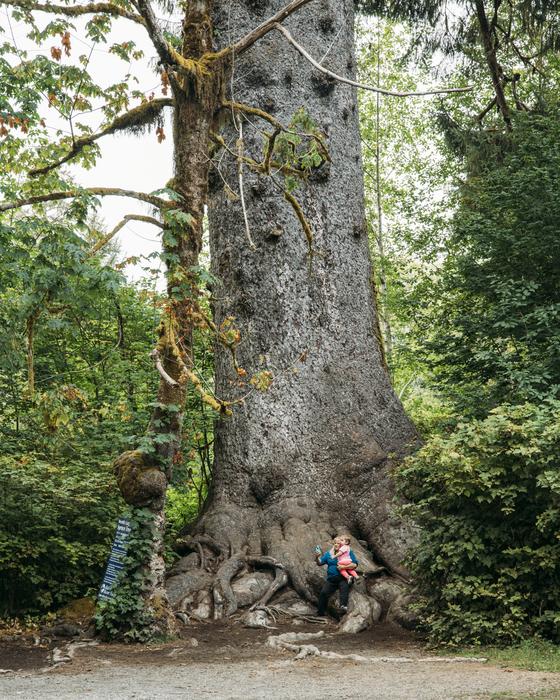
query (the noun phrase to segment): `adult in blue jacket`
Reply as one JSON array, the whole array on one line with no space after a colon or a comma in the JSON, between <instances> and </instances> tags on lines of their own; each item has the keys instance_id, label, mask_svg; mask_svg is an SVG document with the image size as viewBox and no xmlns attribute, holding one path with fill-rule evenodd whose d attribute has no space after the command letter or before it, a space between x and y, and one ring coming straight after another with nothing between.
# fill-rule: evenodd
<instances>
[{"instance_id":1,"label":"adult in blue jacket","mask_svg":"<svg viewBox=\"0 0 560 700\"><path fill-rule=\"evenodd\" d=\"M358 561L351 549L349 553L353 563L345 566L338 564L338 560L334 554L335 549L344 543L345 538L340 537L336 537L333 542L333 548L324 553L318 546L316 550L316 562L318 566L327 565L326 580L320 592L317 613L320 616L324 616L326 612L328 601L331 595L338 589L339 593L340 607L343 613L346 613L348 608L349 588L349 581L340 573L340 569L353 569L357 568Z\"/></svg>"}]
</instances>

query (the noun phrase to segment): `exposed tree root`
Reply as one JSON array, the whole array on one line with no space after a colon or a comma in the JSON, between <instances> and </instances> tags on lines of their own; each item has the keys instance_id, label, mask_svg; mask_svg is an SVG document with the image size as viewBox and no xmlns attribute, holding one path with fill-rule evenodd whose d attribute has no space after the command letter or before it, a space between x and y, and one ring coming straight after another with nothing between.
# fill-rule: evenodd
<instances>
[{"instance_id":1,"label":"exposed tree root","mask_svg":"<svg viewBox=\"0 0 560 700\"><path fill-rule=\"evenodd\" d=\"M367 541L352 537L350 530L322 513L313 502L290 498L261 511L257 509L238 509L232 504L213 508L203 516L197 527L198 532L183 536L177 541L177 549L184 555L168 574L168 590L175 610L186 615L182 620L188 623L190 619L230 618L242 607L249 611L240 617L241 623L251 627L269 627L281 618L324 623L311 612L325 578L325 569L316 565L313 548L318 544L326 549L335 534L348 534L352 548L359 560L359 580L352 585L348 612L343 615L336 596L331 599L330 610L335 617L342 618L339 630L345 633L356 633L386 618L399 622L399 606L408 591L400 576L392 576L387 568L376 562ZM298 598L308 603L299 603L302 609L298 610L295 604Z\"/></svg>"},{"instance_id":2,"label":"exposed tree root","mask_svg":"<svg viewBox=\"0 0 560 700\"><path fill-rule=\"evenodd\" d=\"M296 653L294 660L300 660L310 656L338 660L350 660L365 663L485 663L488 659L484 657L441 657L437 656L425 657L412 657L390 656L367 657L359 654L340 654L335 652L320 650L317 646L310 644L300 644L299 642L323 638L324 632L320 631L315 633L287 633L268 637L266 645L274 649L290 651Z\"/></svg>"},{"instance_id":3,"label":"exposed tree root","mask_svg":"<svg viewBox=\"0 0 560 700\"><path fill-rule=\"evenodd\" d=\"M281 589L288 584L289 578L286 572L284 565L277 561L271 557L249 557L253 565L258 564L262 566L274 566L274 579L266 592L250 609L253 610L257 607L265 606L272 597L274 595Z\"/></svg>"},{"instance_id":4,"label":"exposed tree root","mask_svg":"<svg viewBox=\"0 0 560 700\"><path fill-rule=\"evenodd\" d=\"M223 616L230 616L237 611L237 601L235 596L231 587L231 579L245 566L246 560L243 555L234 555L228 559L221 565L216 574L213 588L214 608L214 614L215 618L219 618Z\"/></svg>"},{"instance_id":5,"label":"exposed tree root","mask_svg":"<svg viewBox=\"0 0 560 700\"><path fill-rule=\"evenodd\" d=\"M314 624L327 624L327 619L322 617L308 615L295 612L276 606L264 606L254 605L251 609L263 610L266 614L270 616L275 623L282 617L288 618L293 620L295 619Z\"/></svg>"}]
</instances>

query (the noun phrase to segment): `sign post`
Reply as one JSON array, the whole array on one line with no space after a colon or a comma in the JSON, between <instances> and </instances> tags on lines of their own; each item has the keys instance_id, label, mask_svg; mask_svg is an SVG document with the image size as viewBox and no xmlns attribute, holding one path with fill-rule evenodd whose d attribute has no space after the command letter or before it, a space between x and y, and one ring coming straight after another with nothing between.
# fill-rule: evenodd
<instances>
[{"instance_id":1,"label":"sign post","mask_svg":"<svg viewBox=\"0 0 560 700\"><path fill-rule=\"evenodd\" d=\"M118 521L115 536L107 566L99 592L98 597L98 601L107 601L113 599L115 594L113 588L119 574L124 567L124 562L128 549L130 534L132 529L129 519L120 517Z\"/></svg>"}]
</instances>

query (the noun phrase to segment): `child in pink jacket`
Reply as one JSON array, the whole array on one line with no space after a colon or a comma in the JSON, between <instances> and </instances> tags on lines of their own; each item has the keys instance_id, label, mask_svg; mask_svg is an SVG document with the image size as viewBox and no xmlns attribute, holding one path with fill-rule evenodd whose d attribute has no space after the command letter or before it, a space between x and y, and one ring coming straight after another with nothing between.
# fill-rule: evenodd
<instances>
[{"instance_id":1,"label":"child in pink jacket","mask_svg":"<svg viewBox=\"0 0 560 700\"><path fill-rule=\"evenodd\" d=\"M335 539L335 548L333 550L333 555L338 559L338 564L347 565L352 564L353 560L350 556L350 538L341 536ZM339 573L343 576L350 582L351 578L357 579L359 576L355 569L339 569ZM337 542L339 547L336 547Z\"/></svg>"}]
</instances>

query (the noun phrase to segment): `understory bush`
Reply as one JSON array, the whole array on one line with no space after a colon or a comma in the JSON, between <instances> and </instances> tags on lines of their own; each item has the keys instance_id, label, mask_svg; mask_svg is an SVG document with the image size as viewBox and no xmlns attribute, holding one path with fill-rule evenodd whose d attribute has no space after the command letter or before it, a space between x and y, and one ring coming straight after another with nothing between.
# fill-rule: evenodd
<instances>
[{"instance_id":1,"label":"understory bush","mask_svg":"<svg viewBox=\"0 0 560 700\"><path fill-rule=\"evenodd\" d=\"M76 598L97 592L106 562L114 532L116 519L122 503L109 465L98 465L65 459L56 462L31 453L24 456L4 456L0 458L0 614L36 614L57 608Z\"/></svg>"},{"instance_id":2,"label":"understory bush","mask_svg":"<svg viewBox=\"0 0 560 700\"><path fill-rule=\"evenodd\" d=\"M408 459L398 472L399 491L409 504L403 508L421 528L420 541L413 555L411 564L417 584L421 625L434 643L459 644L507 644L535 634L560 642L560 401L548 400L540 404L502 405L494 409L483 419L474 419L458 424L450 434L433 436L418 453Z\"/></svg>"}]
</instances>

